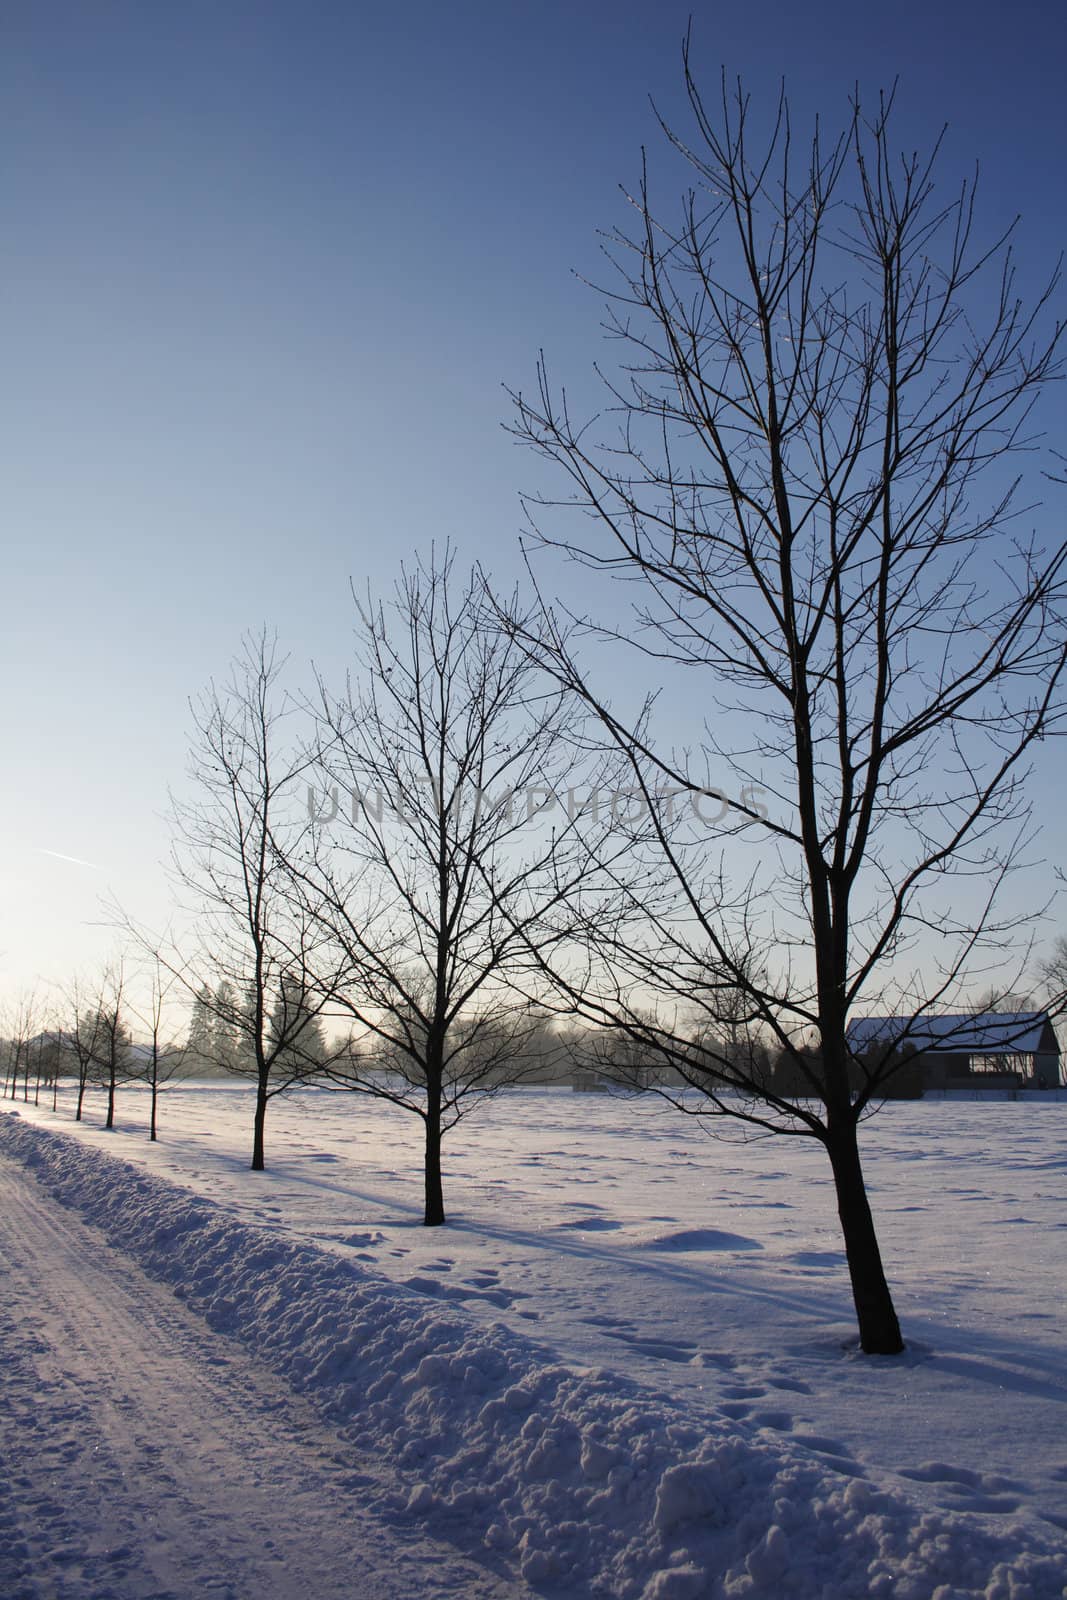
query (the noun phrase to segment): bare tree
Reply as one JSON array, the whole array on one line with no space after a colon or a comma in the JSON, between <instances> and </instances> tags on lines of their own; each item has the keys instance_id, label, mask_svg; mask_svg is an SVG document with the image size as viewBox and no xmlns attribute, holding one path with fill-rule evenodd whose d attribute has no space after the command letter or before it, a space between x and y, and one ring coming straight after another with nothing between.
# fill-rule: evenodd
<instances>
[{"instance_id":1,"label":"bare tree","mask_svg":"<svg viewBox=\"0 0 1067 1600\"><path fill-rule=\"evenodd\" d=\"M1030 993L1014 987L1000 988L994 986L983 990L967 1007L974 1015L991 1014L1007 1015L1032 1012L1036 1007L1034 998Z\"/></svg>"},{"instance_id":2,"label":"bare tree","mask_svg":"<svg viewBox=\"0 0 1067 1600\"><path fill-rule=\"evenodd\" d=\"M60 1080L64 1073L69 1051L68 1041L63 1029L61 1012L57 1009L54 1022L49 1035L49 1043L46 1049L44 1059L44 1069L45 1083L51 1087L51 1109L54 1114L57 1110Z\"/></svg>"},{"instance_id":3,"label":"bare tree","mask_svg":"<svg viewBox=\"0 0 1067 1600\"><path fill-rule=\"evenodd\" d=\"M889 1354L903 1349L862 1174L856 1131L900 1057L887 1049L850 1088L849 1015L862 1003L910 1016L959 997L979 946L1015 936L995 897L1027 841L1026 772L1038 740L1063 724L1065 546L1024 538L1014 461L1037 443L1028 425L1034 403L1057 374L1061 326L1047 323L1051 285L1027 308L1017 292L1010 240L978 242L972 182L946 196L935 187L935 156L896 155L887 99L868 120L857 101L838 140L797 144L784 97L763 137L741 88L711 108L694 81L687 42L684 73L694 128L688 141L662 125L691 186L674 221L654 210L647 171L632 201L636 225L607 244L617 277L606 315L623 355L600 418L576 420L541 363L536 394L517 397L516 432L569 479L570 495L553 514L574 524L548 531L533 501L534 537L590 570L631 581L635 615L601 631L675 673L695 672L706 723L699 759L656 748L651 705L642 721L618 713L560 641L551 665L629 759L647 811L629 885L613 881L617 916L605 918L593 871L582 887L586 945L600 962L590 986L555 972L586 1014L632 1033L704 1094L703 1111L741 1118L751 1130L815 1137L830 1157L863 1350ZM693 1001L715 1028L725 1020L720 996L741 994L749 1021L794 1058L807 1094L783 1098L728 1055L701 1064L674 1018ZM733 787L715 829L680 828L662 796L700 797L726 762ZM641 1023L633 996L656 998L656 1025ZM767 817L739 790L755 783L767 792Z\"/></svg>"},{"instance_id":4,"label":"bare tree","mask_svg":"<svg viewBox=\"0 0 1067 1600\"><path fill-rule=\"evenodd\" d=\"M715 958L710 972L705 975L705 987L692 1010L692 1035L695 1046L706 1054L708 1073L713 1076L717 1065L724 1060L729 1062L734 1085L739 1079L766 1084L769 1078L770 1062L762 1016L752 1002L752 992L768 992L768 974L766 968L751 949L734 949L731 956L743 975L739 980Z\"/></svg>"},{"instance_id":5,"label":"bare tree","mask_svg":"<svg viewBox=\"0 0 1067 1600\"><path fill-rule=\"evenodd\" d=\"M42 1014L32 1042L32 1053L34 1057L34 1105L40 1107L40 1094L51 1089L54 1111L59 1090L59 1073L62 1069L62 1032L50 1010Z\"/></svg>"},{"instance_id":6,"label":"bare tree","mask_svg":"<svg viewBox=\"0 0 1067 1600\"><path fill-rule=\"evenodd\" d=\"M312 1076L319 1067L299 1045L308 1012L300 1010L279 1028L270 1019L286 1012L281 996L303 995L314 1014L320 1013L332 990L312 921L294 899L284 865L288 854L298 852L305 823L299 817L296 789L309 761L287 729L297 709L281 688L284 660L278 656L276 641L265 633L247 638L224 686L213 684L193 705L194 736L190 768L195 797L175 805L175 874L188 910L194 915L199 951L187 961L167 952L161 959L214 1018L217 1065L250 1078L256 1086L251 1170L265 1169L265 1117L270 1100ZM159 943L140 935L141 944L158 951Z\"/></svg>"},{"instance_id":7,"label":"bare tree","mask_svg":"<svg viewBox=\"0 0 1067 1600\"><path fill-rule=\"evenodd\" d=\"M64 1039L54 1007L43 1004L40 1010L31 1012L32 1032L24 1041L23 1051L24 1067L24 1099L28 1099L29 1073L32 1068L34 1083L34 1105L40 1105L42 1088L46 1091L51 1090L53 1111L58 1098L58 1081L63 1069L64 1055Z\"/></svg>"},{"instance_id":8,"label":"bare tree","mask_svg":"<svg viewBox=\"0 0 1067 1600\"><path fill-rule=\"evenodd\" d=\"M120 961L108 968L103 977L97 999L97 1017L95 1063L98 1079L107 1092L106 1130L114 1129L116 1093L119 1083L130 1077L130 1038L125 1015L127 998L124 964Z\"/></svg>"},{"instance_id":9,"label":"bare tree","mask_svg":"<svg viewBox=\"0 0 1067 1600\"><path fill-rule=\"evenodd\" d=\"M1051 954L1046 958L1041 969L1048 1000L1049 1009L1055 1015L1062 1016L1067 1009L1067 937L1060 936L1056 940Z\"/></svg>"},{"instance_id":10,"label":"bare tree","mask_svg":"<svg viewBox=\"0 0 1067 1600\"><path fill-rule=\"evenodd\" d=\"M333 1080L417 1114L424 1126L425 1224L445 1222L441 1165L442 1139L481 1099L523 1074L526 1038L544 1024L532 994L513 987L526 965L525 934L551 885L545 868L560 840L547 829L547 804L555 805L554 774L565 754L559 742L562 701L556 686L531 666L524 647L486 623L480 574L456 581L448 553L403 573L390 608L368 602L359 608L362 642L360 687L339 698L321 684L321 760L331 789L320 817L320 846L314 870L302 874L309 910L351 977L335 997L354 1029L352 1053L332 1070ZM339 823L327 836L325 818Z\"/></svg>"},{"instance_id":11,"label":"bare tree","mask_svg":"<svg viewBox=\"0 0 1067 1600\"><path fill-rule=\"evenodd\" d=\"M22 993L11 1005L7 1017L7 1037L5 1041L4 1092L7 1097L16 1099L20 1075L23 1085L23 1100L28 1101L33 1039L40 1026L40 1002L35 990Z\"/></svg>"},{"instance_id":12,"label":"bare tree","mask_svg":"<svg viewBox=\"0 0 1067 1600\"><path fill-rule=\"evenodd\" d=\"M168 1005L182 988L182 972L169 970L157 951L152 958L148 973L148 993L143 1005L132 1012L147 1034L147 1045L138 1075L147 1086L150 1094L149 1142L156 1142L158 1137L158 1099L162 1088L186 1075L189 1047L173 1038L166 1021Z\"/></svg>"},{"instance_id":13,"label":"bare tree","mask_svg":"<svg viewBox=\"0 0 1067 1600\"><path fill-rule=\"evenodd\" d=\"M65 1018L62 1031L65 1047L73 1059L77 1088L75 1122L81 1122L83 1115L85 1093L95 1077L102 1048L103 1023L99 989L88 987L82 979L76 977L62 992Z\"/></svg>"}]
</instances>

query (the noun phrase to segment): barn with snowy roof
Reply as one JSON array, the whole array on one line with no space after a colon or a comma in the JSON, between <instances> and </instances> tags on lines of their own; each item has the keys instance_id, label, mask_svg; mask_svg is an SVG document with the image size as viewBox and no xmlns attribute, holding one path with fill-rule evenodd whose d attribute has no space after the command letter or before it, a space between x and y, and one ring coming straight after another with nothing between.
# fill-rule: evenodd
<instances>
[{"instance_id":1,"label":"barn with snowy roof","mask_svg":"<svg viewBox=\"0 0 1067 1600\"><path fill-rule=\"evenodd\" d=\"M848 1045L858 1059L890 1050L915 1057L921 1066L924 1089L990 1089L1055 1088L1061 1084L1060 1049L1048 1012L1042 1011L1002 1013L932 1014L909 1017L869 1017L852 1019L848 1028Z\"/></svg>"}]
</instances>

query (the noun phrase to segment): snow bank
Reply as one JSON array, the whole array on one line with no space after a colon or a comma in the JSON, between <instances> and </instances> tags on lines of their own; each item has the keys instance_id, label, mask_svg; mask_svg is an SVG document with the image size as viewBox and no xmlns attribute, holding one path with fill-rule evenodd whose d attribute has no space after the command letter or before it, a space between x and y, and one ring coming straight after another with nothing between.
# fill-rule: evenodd
<instances>
[{"instance_id":1,"label":"snow bank","mask_svg":"<svg viewBox=\"0 0 1067 1600\"><path fill-rule=\"evenodd\" d=\"M1059 1600L1067 1594L1065 1561L1029 1523L1015 1517L923 1512L906 1494L843 1461L834 1464L796 1444L757 1437L746 1424L729 1424L640 1388L612 1371L574 1371L499 1323L488 1328L349 1262L236 1221L206 1200L10 1114L0 1117L0 1151L23 1162L56 1198L73 1208L221 1330L238 1339L310 1397L357 1445L397 1472L396 1510L469 1548L479 1543L515 1562L528 1583L545 1590L630 1600L710 1600L759 1595L805 1600Z\"/></svg>"}]
</instances>

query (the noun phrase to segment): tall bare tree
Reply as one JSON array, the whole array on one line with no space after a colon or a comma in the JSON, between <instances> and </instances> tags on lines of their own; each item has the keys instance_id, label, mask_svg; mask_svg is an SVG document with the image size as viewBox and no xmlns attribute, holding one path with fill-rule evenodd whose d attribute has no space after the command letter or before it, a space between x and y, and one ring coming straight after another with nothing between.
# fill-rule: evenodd
<instances>
[{"instance_id":1,"label":"tall bare tree","mask_svg":"<svg viewBox=\"0 0 1067 1600\"><path fill-rule=\"evenodd\" d=\"M1063 724L1065 545L1024 536L1031 508L1016 493L1020 454L1036 447L1031 408L1060 370L1050 287L1023 304L1008 237L979 242L972 182L945 193L935 178L936 155L897 155L887 98L869 116L855 102L838 139L796 140L783 97L762 134L742 89L705 101L684 48L691 133L663 128L690 186L673 216L653 205L648 168L632 200L634 231L612 235L608 328L622 354L599 418L575 418L541 362L536 392L517 396L516 433L562 471L570 490L546 526L543 497L530 505L534 536L592 571L628 581L635 613L601 632L681 674L692 671L706 720L700 757L684 759L656 746L654 710L638 721L619 713L560 641L551 665L628 758L647 809L629 886L615 883L617 916L605 917L593 869L582 886L585 942L600 964L589 985L556 973L588 1015L630 1033L705 1094L704 1111L741 1118L751 1128L816 1138L830 1157L863 1350L891 1354L903 1348L865 1188L856 1132L900 1055L865 1062L855 1091L845 1027L861 1005L911 1015L957 998L979 946L1013 934L995 899L1027 836L1027 765L1042 737ZM720 998L794 1058L808 1094L782 1098L726 1052L703 1064L673 1018L696 1002L714 1031L728 1019ZM726 763L732 786L716 827L682 827L661 796L700 797ZM767 791L767 818L739 792L750 783ZM655 1026L637 1015L655 997Z\"/></svg>"},{"instance_id":2,"label":"tall bare tree","mask_svg":"<svg viewBox=\"0 0 1067 1600\"><path fill-rule=\"evenodd\" d=\"M403 572L391 605L360 605L360 679L340 698L321 684L321 752L330 795L321 817L337 815L329 832L322 821L317 864L302 874L309 912L351 976L334 997L354 1028L354 1049L331 1075L349 1088L383 1098L421 1118L424 1130L425 1224L443 1224L442 1139L481 1099L521 1075L525 1038L544 1023L531 991L514 988L528 962L524 935L552 889L546 865L560 844L546 817L565 752L560 741L563 702L557 687L531 666L524 647L488 623L481 575L457 579L450 552Z\"/></svg>"},{"instance_id":3,"label":"tall bare tree","mask_svg":"<svg viewBox=\"0 0 1067 1600\"><path fill-rule=\"evenodd\" d=\"M321 1064L300 1048L308 1010L293 1013L279 1026L271 1019L287 1015L281 996L303 995L313 1015L320 1013L332 989L313 922L292 895L284 860L299 851L306 820L300 817L298 788L310 760L289 730L298 708L282 689L283 662L274 639L265 632L246 639L224 685L213 684L192 704L194 729L190 768L195 792L189 800L175 805L175 873L187 910L193 914L198 951L182 959L167 954L165 962L214 1018L220 1067L248 1076L256 1085L251 1170L265 1169L265 1116L271 1100L314 1074Z\"/></svg>"}]
</instances>

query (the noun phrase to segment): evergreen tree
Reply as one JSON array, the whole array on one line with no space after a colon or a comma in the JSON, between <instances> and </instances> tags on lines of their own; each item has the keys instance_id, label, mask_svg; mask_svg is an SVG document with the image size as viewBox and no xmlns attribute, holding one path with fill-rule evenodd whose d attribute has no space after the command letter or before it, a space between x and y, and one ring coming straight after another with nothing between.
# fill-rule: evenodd
<instances>
[{"instance_id":1,"label":"evergreen tree","mask_svg":"<svg viewBox=\"0 0 1067 1600\"><path fill-rule=\"evenodd\" d=\"M310 1071L324 1063L328 1054L320 1017L309 1005L306 991L297 983L283 978L269 1022L269 1036L272 1045L278 1048L279 1058L289 1070L303 1068Z\"/></svg>"},{"instance_id":2,"label":"evergreen tree","mask_svg":"<svg viewBox=\"0 0 1067 1600\"><path fill-rule=\"evenodd\" d=\"M213 998L210 987L205 983L198 992L194 999L186 1049L198 1064L209 1064L215 1061L216 1046Z\"/></svg>"},{"instance_id":3,"label":"evergreen tree","mask_svg":"<svg viewBox=\"0 0 1067 1600\"><path fill-rule=\"evenodd\" d=\"M228 1071L238 1070L241 1062L243 1032L237 997L233 985L228 979L224 979L216 990L214 1000L214 1058L218 1065Z\"/></svg>"}]
</instances>

